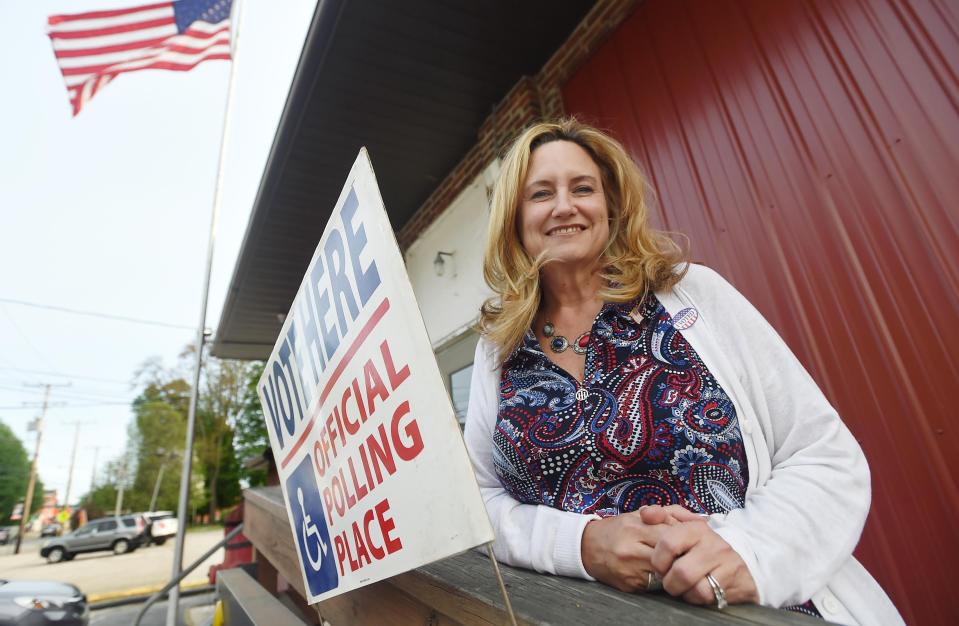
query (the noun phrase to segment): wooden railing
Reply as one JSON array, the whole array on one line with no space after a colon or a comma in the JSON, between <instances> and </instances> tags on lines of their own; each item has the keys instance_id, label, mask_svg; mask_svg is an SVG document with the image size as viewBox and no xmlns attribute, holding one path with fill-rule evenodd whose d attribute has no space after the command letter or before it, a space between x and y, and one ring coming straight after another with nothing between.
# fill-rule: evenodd
<instances>
[{"instance_id":1,"label":"wooden railing","mask_svg":"<svg viewBox=\"0 0 959 626\"><path fill-rule=\"evenodd\" d=\"M510 623L491 565L485 555L470 551L364 587L309 607L303 601L304 588L280 487L263 487L245 491L245 533L256 548L259 583L275 594L281 576L295 592L291 597L309 619L335 626L362 624L485 625ZM798 614L756 606L734 606L722 611L692 606L662 593L646 594L625 594L598 583L542 574L506 566L500 566L519 624L738 624L808 625L824 622Z\"/></svg>"}]
</instances>

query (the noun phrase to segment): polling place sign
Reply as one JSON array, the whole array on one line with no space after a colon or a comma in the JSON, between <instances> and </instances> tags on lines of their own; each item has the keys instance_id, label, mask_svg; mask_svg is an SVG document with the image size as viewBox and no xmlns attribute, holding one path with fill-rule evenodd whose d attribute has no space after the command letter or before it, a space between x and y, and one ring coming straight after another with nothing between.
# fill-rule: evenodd
<instances>
[{"instance_id":1,"label":"polling place sign","mask_svg":"<svg viewBox=\"0 0 959 626\"><path fill-rule=\"evenodd\" d=\"M435 358L366 151L362 149L355 162L312 259L257 388L261 399L310 604L491 541L493 534Z\"/></svg>"}]
</instances>

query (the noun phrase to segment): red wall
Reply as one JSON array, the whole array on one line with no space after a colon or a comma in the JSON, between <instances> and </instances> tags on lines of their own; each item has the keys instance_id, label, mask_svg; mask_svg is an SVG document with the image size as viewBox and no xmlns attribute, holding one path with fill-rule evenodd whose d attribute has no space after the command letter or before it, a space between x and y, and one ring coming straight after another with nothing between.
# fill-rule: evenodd
<instances>
[{"instance_id":1,"label":"red wall","mask_svg":"<svg viewBox=\"0 0 959 626\"><path fill-rule=\"evenodd\" d=\"M959 492L955 464L959 458L959 263L959 3L949 0L697 1L651 0L644 3L570 80L563 91L567 111L612 130L645 168L660 195L657 225L690 236L693 257L719 270L764 313L811 372L863 446L873 471L873 506L857 555L885 588L910 624L959 624Z\"/></svg>"}]
</instances>

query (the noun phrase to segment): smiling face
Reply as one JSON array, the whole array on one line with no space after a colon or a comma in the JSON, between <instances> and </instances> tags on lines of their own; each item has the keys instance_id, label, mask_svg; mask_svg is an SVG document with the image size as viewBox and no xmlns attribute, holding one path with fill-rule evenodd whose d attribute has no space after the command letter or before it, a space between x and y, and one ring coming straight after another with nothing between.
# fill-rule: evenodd
<instances>
[{"instance_id":1,"label":"smiling face","mask_svg":"<svg viewBox=\"0 0 959 626\"><path fill-rule=\"evenodd\" d=\"M582 147L570 141L559 140L546 143L535 149L530 156L528 172L521 191L519 217L520 242L533 259L546 250L549 258L557 262L574 264L593 263L599 258L607 244L609 236L608 211L599 167Z\"/></svg>"}]
</instances>

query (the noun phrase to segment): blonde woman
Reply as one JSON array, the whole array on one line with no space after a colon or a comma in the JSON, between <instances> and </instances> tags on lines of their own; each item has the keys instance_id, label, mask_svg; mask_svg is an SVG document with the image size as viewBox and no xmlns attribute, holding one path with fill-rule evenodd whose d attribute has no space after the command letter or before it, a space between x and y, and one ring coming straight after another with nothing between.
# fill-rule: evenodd
<instances>
[{"instance_id":1,"label":"blonde woman","mask_svg":"<svg viewBox=\"0 0 959 626\"><path fill-rule=\"evenodd\" d=\"M873 578L852 558L870 505L869 471L860 447L780 337L739 293L711 269L686 263L679 247L647 224L648 187L636 166L615 139L574 120L538 124L518 136L505 158L493 196L484 272L496 296L481 309L482 336L476 353L465 437L496 536L495 555L506 563L550 573L594 579L625 591L662 590L694 604L756 603L793 609L841 623L902 623L897 611Z\"/></svg>"}]
</instances>

